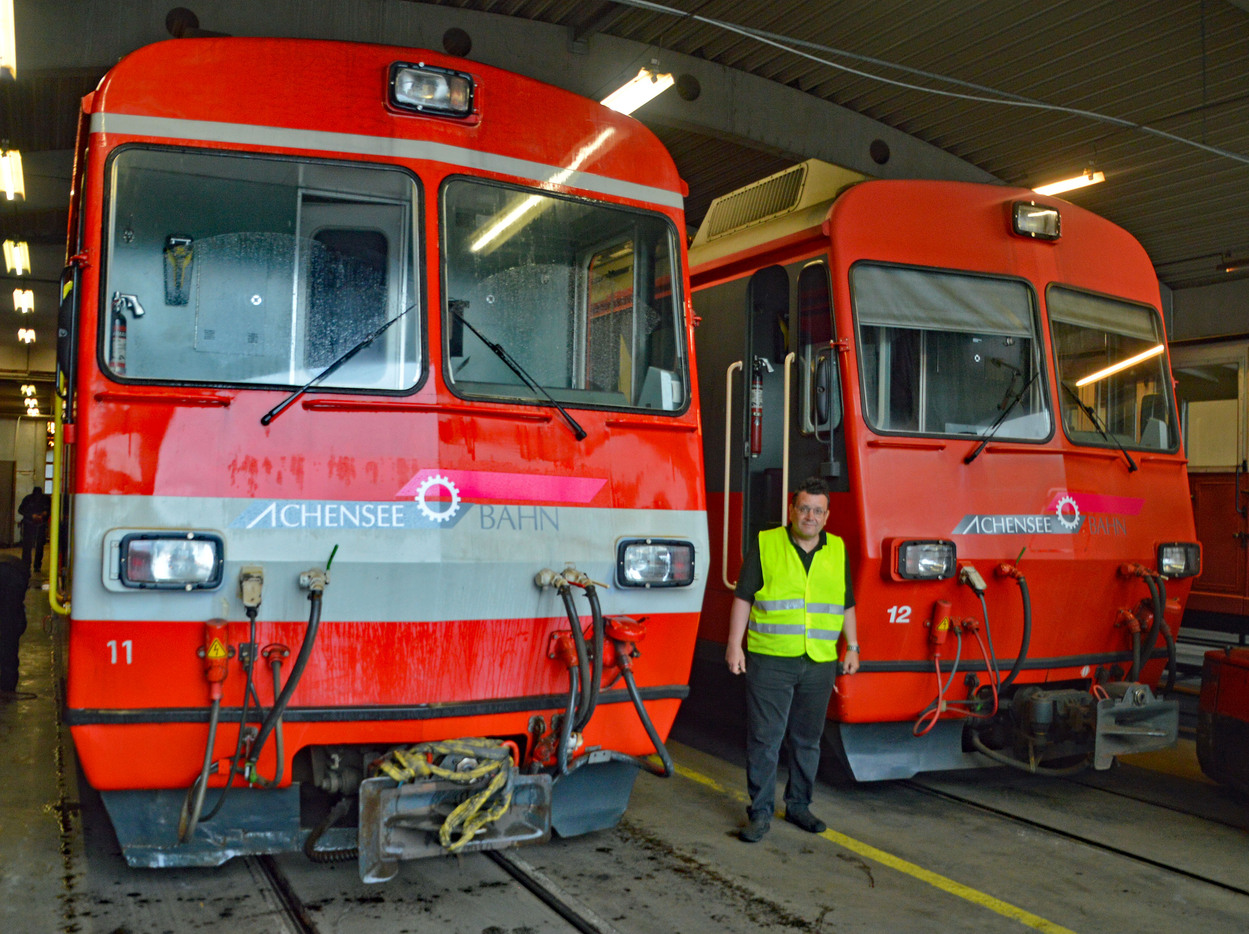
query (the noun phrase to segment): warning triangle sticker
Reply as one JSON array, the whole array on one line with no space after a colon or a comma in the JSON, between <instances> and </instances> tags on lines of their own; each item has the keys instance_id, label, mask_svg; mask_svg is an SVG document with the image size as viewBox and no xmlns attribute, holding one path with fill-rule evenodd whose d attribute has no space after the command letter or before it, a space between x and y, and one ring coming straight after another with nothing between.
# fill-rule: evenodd
<instances>
[{"instance_id":1,"label":"warning triangle sticker","mask_svg":"<svg viewBox=\"0 0 1249 934\"><path fill-rule=\"evenodd\" d=\"M228 657L225 647L220 639L214 638L209 646L206 654L208 659L220 659Z\"/></svg>"}]
</instances>

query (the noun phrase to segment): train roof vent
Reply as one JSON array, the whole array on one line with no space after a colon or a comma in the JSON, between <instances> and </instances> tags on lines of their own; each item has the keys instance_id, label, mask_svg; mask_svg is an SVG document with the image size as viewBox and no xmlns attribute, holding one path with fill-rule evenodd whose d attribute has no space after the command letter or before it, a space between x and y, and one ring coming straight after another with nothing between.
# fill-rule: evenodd
<instances>
[{"instance_id":1,"label":"train roof vent","mask_svg":"<svg viewBox=\"0 0 1249 934\"><path fill-rule=\"evenodd\" d=\"M802 163L714 200L709 210L705 225L707 240L718 238L790 212L800 204L808 172L808 163Z\"/></svg>"}]
</instances>

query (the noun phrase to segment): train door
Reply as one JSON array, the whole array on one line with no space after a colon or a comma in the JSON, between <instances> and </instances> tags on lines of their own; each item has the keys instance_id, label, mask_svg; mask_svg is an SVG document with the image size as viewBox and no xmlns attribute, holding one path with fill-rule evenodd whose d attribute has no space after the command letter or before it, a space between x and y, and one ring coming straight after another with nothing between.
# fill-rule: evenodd
<instances>
[{"instance_id":1,"label":"train door","mask_svg":"<svg viewBox=\"0 0 1249 934\"><path fill-rule=\"evenodd\" d=\"M1202 546L1202 574L1192 585L1184 624L1206 629L1241 631L1249 608L1249 479L1246 475L1246 348L1244 343L1235 345L1173 347L1172 368L1176 382L1197 537Z\"/></svg>"},{"instance_id":2,"label":"train door","mask_svg":"<svg viewBox=\"0 0 1249 934\"><path fill-rule=\"evenodd\" d=\"M834 490L846 490L844 442L841 436L841 384L831 304L831 285L826 262L814 261L808 263L766 267L754 273L747 288L747 320L742 387L743 446L740 452L742 503L740 516L743 552L758 532L787 522L788 492L810 475L824 478Z\"/></svg>"}]
</instances>

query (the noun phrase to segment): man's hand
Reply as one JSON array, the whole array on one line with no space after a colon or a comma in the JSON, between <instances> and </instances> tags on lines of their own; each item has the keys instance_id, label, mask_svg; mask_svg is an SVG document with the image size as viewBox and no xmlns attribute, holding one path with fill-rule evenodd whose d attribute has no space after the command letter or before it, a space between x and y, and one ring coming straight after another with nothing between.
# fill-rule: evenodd
<instances>
[{"instance_id":1,"label":"man's hand","mask_svg":"<svg viewBox=\"0 0 1249 934\"><path fill-rule=\"evenodd\" d=\"M847 648L842 657L841 664L842 674L847 675L851 675L859 670L860 664L860 652L856 649Z\"/></svg>"},{"instance_id":2,"label":"man's hand","mask_svg":"<svg viewBox=\"0 0 1249 934\"><path fill-rule=\"evenodd\" d=\"M740 644L729 644L726 648L725 658L730 673L736 675L745 673L746 668L745 661L745 654Z\"/></svg>"}]
</instances>

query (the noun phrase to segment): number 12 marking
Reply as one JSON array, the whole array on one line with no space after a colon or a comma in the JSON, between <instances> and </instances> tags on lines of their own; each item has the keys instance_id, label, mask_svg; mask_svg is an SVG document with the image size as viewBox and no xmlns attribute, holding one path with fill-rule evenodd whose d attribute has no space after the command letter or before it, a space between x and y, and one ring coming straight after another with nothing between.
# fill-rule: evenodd
<instances>
[{"instance_id":1,"label":"number 12 marking","mask_svg":"<svg viewBox=\"0 0 1249 934\"><path fill-rule=\"evenodd\" d=\"M887 609L889 615L891 624L901 624L908 623L910 619L912 611L912 606L894 606Z\"/></svg>"}]
</instances>

